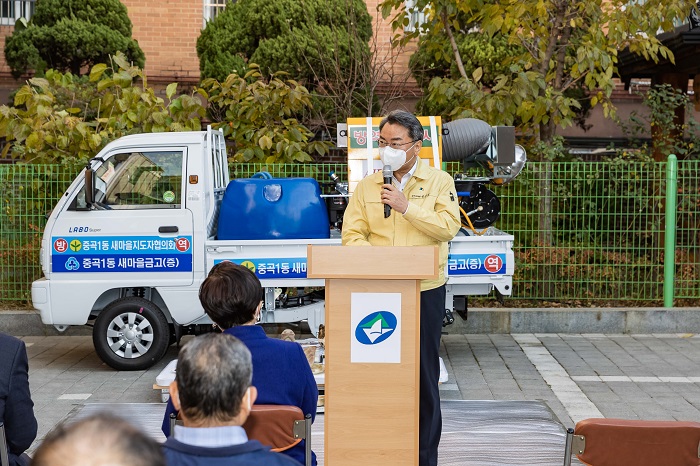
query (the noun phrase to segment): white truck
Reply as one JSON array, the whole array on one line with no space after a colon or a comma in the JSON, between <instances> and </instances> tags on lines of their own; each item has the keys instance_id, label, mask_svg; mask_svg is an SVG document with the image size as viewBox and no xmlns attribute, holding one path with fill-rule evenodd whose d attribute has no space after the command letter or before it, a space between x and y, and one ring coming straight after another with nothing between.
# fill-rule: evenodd
<instances>
[{"instance_id":1,"label":"white truck","mask_svg":"<svg viewBox=\"0 0 700 466\"><path fill-rule=\"evenodd\" d=\"M211 325L198 300L199 287L213 264L223 260L231 260L254 269L264 288L263 323L285 323L306 320L314 334L324 319L323 280L306 278L306 253L308 244L340 245L340 232L325 221L329 233L323 238L218 240L219 213L230 178L224 138L221 132L209 129L205 131L130 135L111 142L93 158L60 199L49 216L41 243L41 263L44 276L32 284L32 300L44 323L63 331L69 326L93 323L93 340L96 351L104 362L118 370L143 370L162 358L168 347L186 333L206 331ZM485 295L495 289L503 295L511 295L514 264L512 248L513 237L491 227L486 235L479 236L462 231L450 244L446 309L452 310L453 298L468 295ZM249 222L242 211L240 217L228 218L230 223L245 225ZM301 206L292 204L288 206L292 213L301 212Z\"/></svg>"}]
</instances>

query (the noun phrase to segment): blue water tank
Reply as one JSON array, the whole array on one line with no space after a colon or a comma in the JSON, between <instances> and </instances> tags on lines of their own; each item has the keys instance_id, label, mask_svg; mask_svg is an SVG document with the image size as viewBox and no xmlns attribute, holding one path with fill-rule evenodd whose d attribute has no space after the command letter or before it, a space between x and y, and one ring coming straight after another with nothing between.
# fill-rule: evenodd
<instances>
[{"instance_id":1,"label":"blue water tank","mask_svg":"<svg viewBox=\"0 0 700 466\"><path fill-rule=\"evenodd\" d=\"M330 238L330 229L326 205L322 198L319 184L313 178L293 178L265 179L233 179L227 187L221 205L218 228L218 240L289 239L305 239Z\"/></svg>"}]
</instances>

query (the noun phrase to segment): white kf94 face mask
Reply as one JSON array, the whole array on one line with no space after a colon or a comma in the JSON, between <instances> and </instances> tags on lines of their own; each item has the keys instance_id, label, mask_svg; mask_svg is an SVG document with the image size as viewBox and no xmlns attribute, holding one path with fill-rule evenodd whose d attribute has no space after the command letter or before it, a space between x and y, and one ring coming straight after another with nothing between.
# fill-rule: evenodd
<instances>
[{"instance_id":1,"label":"white kf94 face mask","mask_svg":"<svg viewBox=\"0 0 700 466\"><path fill-rule=\"evenodd\" d=\"M380 159L383 165L389 165L392 171L396 171L402 167L406 163L407 151L399 149L396 149L390 146L380 147L379 150ZM417 140L409 149L409 150L413 148L417 142Z\"/></svg>"}]
</instances>

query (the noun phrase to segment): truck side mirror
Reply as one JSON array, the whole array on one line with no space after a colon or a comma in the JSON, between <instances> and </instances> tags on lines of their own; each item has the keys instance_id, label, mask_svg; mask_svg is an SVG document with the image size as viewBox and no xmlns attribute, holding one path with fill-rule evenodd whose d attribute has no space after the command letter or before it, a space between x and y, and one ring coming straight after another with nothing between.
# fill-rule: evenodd
<instances>
[{"instance_id":1,"label":"truck side mirror","mask_svg":"<svg viewBox=\"0 0 700 466\"><path fill-rule=\"evenodd\" d=\"M94 205L95 201L95 192L94 171L91 167L87 166L85 173L85 201L88 206Z\"/></svg>"}]
</instances>

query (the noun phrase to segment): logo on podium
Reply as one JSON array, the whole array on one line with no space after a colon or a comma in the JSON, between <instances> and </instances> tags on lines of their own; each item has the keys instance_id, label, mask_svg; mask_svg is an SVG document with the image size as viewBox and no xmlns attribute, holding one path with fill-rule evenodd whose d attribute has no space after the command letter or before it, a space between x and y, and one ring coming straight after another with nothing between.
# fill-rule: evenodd
<instances>
[{"instance_id":1,"label":"logo on podium","mask_svg":"<svg viewBox=\"0 0 700 466\"><path fill-rule=\"evenodd\" d=\"M402 328L401 293L351 293L350 332L350 363L401 363L401 334Z\"/></svg>"},{"instance_id":2,"label":"logo on podium","mask_svg":"<svg viewBox=\"0 0 700 466\"><path fill-rule=\"evenodd\" d=\"M367 345L372 345L380 343L390 337L395 332L397 320L395 315L390 312L385 310L371 313L364 318L357 326L355 332L355 336L360 343Z\"/></svg>"}]
</instances>

